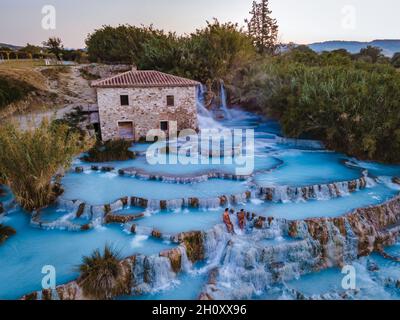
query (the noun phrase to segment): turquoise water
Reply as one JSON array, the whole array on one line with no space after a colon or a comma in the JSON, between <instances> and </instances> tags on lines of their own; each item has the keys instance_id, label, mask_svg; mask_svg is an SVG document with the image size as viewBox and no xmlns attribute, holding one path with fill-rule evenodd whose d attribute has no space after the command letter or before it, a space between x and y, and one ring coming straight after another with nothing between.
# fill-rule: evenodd
<instances>
[{"instance_id":1,"label":"turquoise water","mask_svg":"<svg viewBox=\"0 0 400 320\"><path fill-rule=\"evenodd\" d=\"M305 202L274 203L255 200L251 203L237 207L239 208L243 208L248 211L267 216L292 220L322 217L335 217L340 216L353 210L360 207L365 207L380 204L391 198L397 194L399 190L390 189L384 185L378 184L372 188L368 188L354 193L348 196L326 200L312 200Z\"/></svg>"},{"instance_id":2,"label":"turquoise water","mask_svg":"<svg viewBox=\"0 0 400 320\"><path fill-rule=\"evenodd\" d=\"M62 198L72 200L78 199L93 205L100 205L111 203L124 196L133 196L157 200L169 200L193 197L210 199L223 195L232 195L255 189L257 185L264 186L302 186L352 180L360 177L365 168L372 177L379 177L378 183L366 189L336 199L280 203L265 202L254 197L246 204L234 205L236 210L242 209L264 215L291 220L320 217L336 217L349 212L356 208L376 205L385 201L399 193L400 187L391 183L391 176L400 175L400 166L357 161L340 154L321 150L321 144L315 141L299 141L281 138L280 127L275 121L265 120L253 114L232 110L230 121L221 121L222 125L229 128L253 128L255 132L255 159L253 176L245 181L214 179L185 184L151 181L118 175L117 169L136 168L147 173L181 177L195 176L210 172L235 173L235 166L231 164L187 165L151 165L147 163L144 154L133 160L102 163L95 165L114 167L115 171L106 173L89 170L91 164L76 159L73 165L86 167L83 173L68 172L62 180L65 191ZM138 233L134 235L126 231L124 227L118 224L99 226L92 230L83 232L74 232L36 229L29 224L29 216L19 210L11 212L0 222L14 227L18 233L0 246L0 298L13 299L41 288L41 270L44 265L52 265L56 268L58 285L77 278L76 267L84 256L108 243L116 247L123 258L137 253L148 255L157 254L164 249L173 248L173 244L146 236L149 230L156 229L168 235L195 230L205 231L222 222L222 208L215 210L185 209L173 211L146 212L145 216L135 221ZM357 261L357 268L360 278L360 294L355 298L398 298L396 290L384 286L386 278L400 278L398 264L373 254L369 259L380 267L379 273L371 273L367 268L367 259ZM174 280L169 288L139 297L124 297L124 299L196 299L207 281L208 274L199 272L195 267L194 272L184 272ZM304 276L297 280L287 282L287 286L307 295L319 295L342 292L340 285L343 276L338 269L329 269L322 272ZM52 206L41 211L41 221L48 222L67 219L78 224L84 224L90 221L84 218L77 219L69 211ZM291 240L286 238L277 237L272 239L257 240L257 245L270 246ZM144 208L129 207L113 213L124 215L142 213ZM289 297L282 294L283 287L276 287L268 297L276 299ZM131 149L141 153L147 150L148 144L135 144ZM389 253L400 257L400 246L396 245L386 249ZM0 200L5 203L13 198L8 191Z\"/></svg>"},{"instance_id":3,"label":"turquoise water","mask_svg":"<svg viewBox=\"0 0 400 320\"><path fill-rule=\"evenodd\" d=\"M354 160L355 164L368 170L371 175L378 176L400 176L400 165L389 165L378 163L373 162L361 161Z\"/></svg>"},{"instance_id":4,"label":"turquoise water","mask_svg":"<svg viewBox=\"0 0 400 320\"><path fill-rule=\"evenodd\" d=\"M62 284L77 278L76 266L80 264L83 256L91 254L94 249L103 248L106 244L110 244L120 252L121 257L130 256L137 253L146 254L156 254L164 249L173 248L172 244L140 236L130 235L122 231L120 226L113 226L101 227L85 232L71 232L55 230L43 230L34 228L29 225L29 215L21 211L17 211L8 215L3 222L7 225L12 226L18 233L14 236L9 238L4 244L0 245L0 299L16 299L27 293L41 289L41 282L43 275L41 271L43 266L50 265L55 266L57 284Z\"/></svg>"},{"instance_id":5,"label":"turquoise water","mask_svg":"<svg viewBox=\"0 0 400 320\"><path fill-rule=\"evenodd\" d=\"M140 227L155 229L167 234L174 234L186 231L205 231L211 229L213 226L222 222L222 210L208 211L193 209L186 209L173 212L162 212L152 213L134 222Z\"/></svg>"},{"instance_id":6,"label":"turquoise water","mask_svg":"<svg viewBox=\"0 0 400 320\"><path fill-rule=\"evenodd\" d=\"M175 156L168 156L165 163L149 164L146 156L140 154L135 160L97 163L98 167L105 166L111 166L117 170L120 169L136 169L142 171L140 172L170 176L196 176L206 174L212 172L219 172L229 174L236 174L236 170L237 166L232 158L219 158L213 161L218 161L221 163L215 163L209 158L202 157L193 164L181 164L184 162L195 161L193 157L182 157L183 160L171 159ZM264 171L272 169L279 165L281 162L277 159L271 156L261 155L257 155L254 159L254 171ZM75 161L74 165L81 166L90 166L90 164L79 161Z\"/></svg>"},{"instance_id":7,"label":"turquoise water","mask_svg":"<svg viewBox=\"0 0 400 320\"><path fill-rule=\"evenodd\" d=\"M171 284L168 288L157 292L152 293L139 296L129 296L121 297L120 300L194 300L198 299L202 288L207 281L207 275L205 274L193 272L194 273L185 273L178 276Z\"/></svg>"},{"instance_id":8,"label":"turquoise water","mask_svg":"<svg viewBox=\"0 0 400 320\"><path fill-rule=\"evenodd\" d=\"M207 198L233 194L239 194L249 189L244 181L219 180L215 179L206 181L201 183L187 184L163 183L165 182L142 180L130 177L119 176L117 173L112 172L104 173L90 171L86 174L68 173L62 180L65 191L62 197L68 200L74 200L78 199L93 205L99 205L113 202L124 196L135 196L150 199L165 200L186 198L190 197Z\"/></svg>"},{"instance_id":9,"label":"turquoise water","mask_svg":"<svg viewBox=\"0 0 400 320\"><path fill-rule=\"evenodd\" d=\"M286 283L288 288L293 289L309 297L317 298L340 299L345 293L349 299L368 300L400 300L400 291L396 286L396 281L400 280L400 263L386 259L376 254L372 254L370 257L359 259L350 265L354 267L355 273L355 291L342 288L342 282L346 274L336 267L319 272L305 275L296 280L290 281Z\"/></svg>"},{"instance_id":10,"label":"turquoise water","mask_svg":"<svg viewBox=\"0 0 400 320\"><path fill-rule=\"evenodd\" d=\"M360 169L349 168L343 165L344 156L342 155L330 152L319 152L305 151L287 150L276 154L276 157L282 160L285 163L278 169L268 173L256 175L255 181L261 186L281 185L298 186L305 186L319 184L325 184L333 182L346 181L357 179L362 175Z\"/></svg>"}]
</instances>

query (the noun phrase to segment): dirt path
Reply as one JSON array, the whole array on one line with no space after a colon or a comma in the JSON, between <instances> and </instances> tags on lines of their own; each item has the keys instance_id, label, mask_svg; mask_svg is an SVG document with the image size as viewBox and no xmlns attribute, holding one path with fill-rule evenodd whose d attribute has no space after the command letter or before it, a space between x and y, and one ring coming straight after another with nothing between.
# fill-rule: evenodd
<instances>
[{"instance_id":1,"label":"dirt path","mask_svg":"<svg viewBox=\"0 0 400 320\"><path fill-rule=\"evenodd\" d=\"M61 119L66 114L72 111L76 107L96 103L96 94L94 89L90 87L89 81L83 78L82 77L79 70L83 65L71 66L69 72L65 74L60 74L60 81L49 81L50 92L56 93L59 97L65 101L61 107L53 110L35 112L27 114L21 114L12 116L13 120L17 121L22 129L26 129L40 124L44 118L50 118Z\"/></svg>"}]
</instances>

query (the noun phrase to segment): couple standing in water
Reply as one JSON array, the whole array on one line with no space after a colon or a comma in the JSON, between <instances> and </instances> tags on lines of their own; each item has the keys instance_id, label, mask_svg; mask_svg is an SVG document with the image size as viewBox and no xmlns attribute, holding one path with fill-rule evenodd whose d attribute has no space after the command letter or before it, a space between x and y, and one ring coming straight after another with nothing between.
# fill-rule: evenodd
<instances>
[{"instance_id":1,"label":"couple standing in water","mask_svg":"<svg viewBox=\"0 0 400 320\"><path fill-rule=\"evenodd\" d=\"M229 233L235 233L234 229L234 225L232 223L230 218L230 214L234 214L234 210L233 209L229 210L228 208L224 210L223 217L223 221L225 224ZM238 223L240 229L243 230L244 230L246 224L245 215L245 211L242 209L241 211L237 213Z\"/></svg>"}]
</instances>

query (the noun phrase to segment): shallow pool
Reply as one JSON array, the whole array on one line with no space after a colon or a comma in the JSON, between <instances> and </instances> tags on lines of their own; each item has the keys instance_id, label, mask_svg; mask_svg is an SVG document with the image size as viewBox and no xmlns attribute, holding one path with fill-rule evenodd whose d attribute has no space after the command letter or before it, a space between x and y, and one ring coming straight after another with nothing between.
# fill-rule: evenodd
<instances>
[{"instance_id":1,"label":"shallow pool","mask_svg":"<svg viewBox=\"0 0 400 320\"><path fill-rule=\"evenodd\" d=\"M205 231L210 229L217 224L222 223L222 210L210 210L185 209L181 210L164 212L166 211L152 213L148 213L148 215L134 222L137 226L149 229L155 229L160 231L164 234L174 234L187 231ZM123 212L124 210L117 212L118 213Z\"/></svg>"},{"instance_id":2,"label":"shallow pool","mask_svg":"<svg viewBox=\"0 0 400 320\"><path fill-rule=\"evenodd\" d=\"M30 216L22 211L15 211L7 216L3 222L7 225L11 226L18 231L16 235L9 238L4 244L0 245L0 299L16 299L27 293L41 289L42 273L42 268L47 265L55 266L57 284L62 284L75 279L78 275L76 268L80 263L84 255L89 255L96 249L102 249L106 244L110 244L120 252L121 258L139 253L144 254L156 254L165 249L172 248L173 244L147 237L131 235L122 231L121 227L117 225L107 226L84 232L71 232L55 230L43 230L34 228L29 225Z\"/></svg>"},{"instance_id":3,"label":"shallow pool","mask_svg":"<svg viewBox=\"0 0 400 320\"><path fill-rule=\"evenodd\" d=\"M78 199L93 205L99 205L113 202L124 196L134 196L149 199L166 200L187 198L192 197L205 198L242 193L249 189L248 184L242 181L235 181L214 179L199 183L187 184L163 183L165 182L142 180L130 177L119 176L117 173L109 172L105 173L89 171L85 174L70 173L66 174L62 181L65 192L62 197L68 200L74 200Z\"/></svg>"},{"instance_id":4,"label":"shallow pool","mask_svg":"<svg viewBox=\"0 0 400 320\"><path fill-rule=\"evenodd\" d=\"M241 207L237 205L237 208L243 208L247 211L254 212L261 215L287 219L290 220L296 220L321 217L336 217L348 213L357 208L375 205L382 203L398 194L399 191L394 189L389 188L382 184L378 184L372 188L369 188L358 191L347 196L328 200L312 200L305 202L273 203L269 202L265 202L255 199L251 202Z\"/></svg>"},{"instance_id":5,"label":"shallow pool","mask_svg":"<svg viewBox=\"0 0 400 320\"><path fill-rule=\"evenodd\" d=\"M361 177L361 170L345 166L343 162L345 157L340 154L329 152L303 151L294 150L287 150L273 154L284 162L278 169L271 172L258 174L255 179L256 183L263 187L280 185L297 186L303 186L353 180Z\"/></svg>"}]
</instances>

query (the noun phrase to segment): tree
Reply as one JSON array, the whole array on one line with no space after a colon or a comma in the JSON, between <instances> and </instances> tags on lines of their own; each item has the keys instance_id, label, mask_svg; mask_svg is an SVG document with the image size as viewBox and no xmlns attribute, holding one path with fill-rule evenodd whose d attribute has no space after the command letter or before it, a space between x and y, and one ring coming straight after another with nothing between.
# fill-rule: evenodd
<instances>
[{"instance_id":1,"label":"tree","mask_svg":"<svg viewBox=\"0 0 400 320\"><path fill-rule=\"evenodd\" d=\"M396 68L400 68L400 52L396 53L395 53L391 60L391 64Z\"/></svg>"},{"instance_id":2,"label":"tree","mask_svg":"<svg viewBox=\"0 0 400 320\"><path fill-rule=\"evenodd\" d=\"M119 261L120 259L119 254L109 246L106 244L103 255L97 248L90 256L83 257L83 262L79 267L79 271L82 272L78 281L83 290L85 296L100 300L111 299L115 296L123 293L123 285L120 280L123 271Z\"/></svg>"},{"instance_id":3,"label":"tree","mask_svg":"<svg viewBox=\"0 0 400 320\"><path fill-rule=\"evenodd\" d=\"M89 60L93 62L118 63L132 64L133 63L137 65L141 57L144 53L144 44L155 35L163 31L154 29L152 26L146 27L139 27L128 25L120 25L117 27L108 26L106 25L89 35L86 40L87 49L88 49Z\"/></svg>"},{"instance_id":4,"label":"tree","mask_svg":"<svg viewBox=\"0 0 400 320\"><path fill-rule=\"evenodd\" d=\"M271 17L272 12L269 8L269 0L261 0L261 2L254 1L250 12L251 16L250 20L244 20L247 24L248 28L248 32L250 36L253 40L254 45L260 53L265 53L274 54L278 47L277 43L278 33L278 27L277 20Z\"/></svg>"},{"instance_id":5,"label":"tree","mask_svg":"<svg viewBox=\"0 0 400 320\"><path fill-rule=\"evenodd\" d=\"M366 48L362 48L357 56L363 60L367 59L374 63L378 62L378 60L384 56L382 53L383 50L381 48L372 46L367 46Z\"/></svg>"},{"instance_id":6,"label":"tree","mask_svg":"<svg viewBox=\"0 0 400 320\"><path fill-rule=\"evenodd\" d=\"M52 124L45 119L38 128L24 131L14 124L10 123L0 127L0 170L3 182L8 185L15 196L16 200L25 210L30 211L38 210L54 202L61 191L59 184L52 180L58 171L65 169L69 166L74 156L78 154L91 145L91 141L82 136L79 132L72 130L66 125Z\"/></svg>"},{"instance_id":7,"label":"tree","mask_svg":"<svg viewBox=\"0 0 400 320\"><path fill-rule=\"evenodd\" d=\"M25 53L31 58L36 58L42 55L42 51L43 51L41 47L29 44L28 42L27 45L19 50L19 52L21 52Z\"/></svg>"},{"instance_id":8,"label":"tree","mask_svg":"<svg viewBox=\"0 0 400 320\"><path fill-rule=\"evenodd\" d=\"M61 60L62 56L62 51L63 53L64 48L62 44L62 40L60 38L54 37L50 37L48 40L43 42L43 44L49 52L55 55L58 60Z\"/></svg>"}]
</instances>

